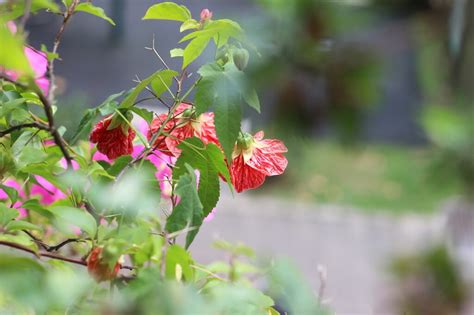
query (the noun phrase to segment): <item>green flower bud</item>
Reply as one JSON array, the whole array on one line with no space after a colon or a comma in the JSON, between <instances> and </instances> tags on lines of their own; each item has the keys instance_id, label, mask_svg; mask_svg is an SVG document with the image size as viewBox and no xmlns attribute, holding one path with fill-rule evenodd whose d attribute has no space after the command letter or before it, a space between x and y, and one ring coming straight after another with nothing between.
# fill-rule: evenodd
<instances>
[{"instance_id":1,"label":"green flower bud","mask_svg":"<svg viewBox=\"0 0 474 315\"><path fill-rule=\"evenodd\" d=\"M249 59L249 54L247 50L242 48L240 49L235 49L233 53L233 59L234 63L238 69L242 71L247 67Z\"/></svg>"}]
</instances>

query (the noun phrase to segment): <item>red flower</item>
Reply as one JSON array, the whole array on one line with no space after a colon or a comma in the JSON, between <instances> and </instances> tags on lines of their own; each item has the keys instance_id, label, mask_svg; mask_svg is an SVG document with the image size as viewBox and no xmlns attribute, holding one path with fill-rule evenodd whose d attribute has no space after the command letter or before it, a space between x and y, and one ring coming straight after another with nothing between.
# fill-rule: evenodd
<instances>
[{"instance_id":1,"label":"red flower","mask_svg":"<svg viewBox=\"0 0 474 315\"><path fill-rule=\"evenodd\" d=\"M210 143L214 143L220 146L217 137L214 124L214 113L204 113L197 117L191 105L183 103L177 107L173 118L168 121L162 131L167 135L161 135L156 139L155 144L158 150L168 155L175 156L179 156L181 151L177 147L182 140L195 136L201 139L205 144ZM159 131L167 116L167 114L161 114L152 121L151 126L148 132L148 140L151 140L154 134Z\"/></svg>"},{"instance_id":2,"label":"red flower","mask_svg":"<svg viewBox=\"0 0 474 315\"><path fill-rule=\"evenodd\" d=\"M230 168L232 182L237 192L241 192L248 189L253 189L262 185L266 176L273 176L282 174L286 168L288 162L282 153L287 152L287 149L281 140L271 139L263 139L264 134L261 130L253 136L249 134L245 134L239 138L234 149L231 167Z\"/></svg>"},{"instance_id":3,"label":"red flower","mask_svg":"<svg viewBox=\"0 0 474 315\"><path fill-rule=\"evenodd\" d=\"M114 118L108 117L98 122L90 135L90 141L93 143L97 143L97 147L98 151L106 155L110 159L114 159L120 156L133 154L133 141L135 137L135 132L124 122L111 129L109 127Z\"/></svg>"},{"instance_id":4,"label":"red flower","mask_svg":"<svg viewBox=\"0 0 474 315\"><path fill-rule=\"evenodd\" d=\"M119 271L121 266L118 261L114 266L112 270L108 263L103 260L102 253L103 247L95 247L91 252L87 260L87 266L89 274L98 282L100 282L114 279L117 275Z\"/></svg>"}]
</instances>

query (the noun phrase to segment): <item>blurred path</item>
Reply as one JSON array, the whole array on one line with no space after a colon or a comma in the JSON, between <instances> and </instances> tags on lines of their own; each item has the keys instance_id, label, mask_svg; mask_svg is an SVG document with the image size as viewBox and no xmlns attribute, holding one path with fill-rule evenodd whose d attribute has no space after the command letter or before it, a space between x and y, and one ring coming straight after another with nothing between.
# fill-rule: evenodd
<instances>
[{"instance_id":1,"label":"blurred path","mask_svg":"<svg viewBox=\"0 0 474 315\"><path fill-rule=\"evenodd\" d=\"M316 265L321 264L327 268L328 277L325 298L330 299L330 304L339 315L367 315L372 314L383 315L388 305L382 305L388 280L386 270L390 257L396 253L410 252L429 245L441 236L444 223L441 215L405 215L401 216L373 213L366 213L342 207L304 204L264 197L252 197L237 194L234 201L229 195L221 197L217 214L213 221L205 224L192 247L193 256L198 260L206 263L219 259L225 259L225 254L209 247L210 243L217 238L233 242L241 241L255 249L259 256L287 256L293 258L315 290L319 287Z\"/></svg>"}]
</instances>

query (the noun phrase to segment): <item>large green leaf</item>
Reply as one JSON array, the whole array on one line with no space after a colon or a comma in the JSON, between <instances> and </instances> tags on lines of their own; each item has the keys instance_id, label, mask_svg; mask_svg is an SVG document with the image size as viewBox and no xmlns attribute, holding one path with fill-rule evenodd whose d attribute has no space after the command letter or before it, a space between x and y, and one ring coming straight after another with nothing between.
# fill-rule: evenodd
<instances>
[{"instance_id":1,"label":"large green leaf","mask_svg":"<svg viewBox=\"0 0 474 315\"><path fill-rule=\"evenodd\" d=\"M181 5L171 2L164 2L162 3L156 4L150 7L147 11L143 19L150 19L171 20L184 22L192 18L191 14L185 6Z\"/></svg>"},{"instance_id":2,"label":"large green leaf","mask_svg":"<svg viewBox=\"0 0 474 315\"><path fill-rule=\"evenodd\" d=\"M215 117L215 123L216 133L224 151L226 157L228 161L232 161L232 152L239 133L241 126L242 111L241 106L236 100L229 97L219 97L218 104L214 109Z\"/></svg>"},{"instance_id":3,"label":"large green leaf","mask_svg":"<svg viewBox=\"0 0 474 315\"><path fill-rule=\"evenodd\" d=\"M193 137L185 140L178 146L182 151L177 161L173 170L173 179L178 180L182 175L187 173L186 163L187 164L194 168L199 170L199 183L198 192L199 198L203 207L203 217L206 217L216 205L218 201L220 192L219 179L218 172L224 172L223 176L228 175L228 171L225 167L225 172L222 168L223 163L225 166L224 158L218 147L213 144L205 145L200 139ZM220 155L215 151L216 148Z\"/></svg>"},{"instance_id":4,"label":"large green leaf","mask_svg":"<svg viewBox=\"0 0 474 315\"><path fill-rule=\"evenodd\" d=\"M189 65L191 63L197 58L198 58L207 46L211 38L210 36L202 36L194 38L189 44L188 44L184 50L183 57L183 63L182 67L183 69Z\"/></svg>"},{"instance_id":5,"label":"large green leaf","mask_svg":"<svg viewBox=\"0 0 474 315\"><path fill-rule=\"evenodd\" d=\"M96 6L89 2L85 2L78 4L75 9L75 11L85 12L94 15L103 19L115 26L115 22L109 17L106 14L103 9L97 6Z\"/></svg>"},{"instance_id":6,"label":"large green leaf","mask_svg":"<svg viewBox=\"0 0 474 315\"><path fill-rule=\"evenodd\" d=\"M196 179L192 168L187 165L184 166L188 169L188 173L181 176L178 181L175 192L180 198L179 203L174 207L173 211L167 219L165 228L169 233L180 231L188 227L197 228L188 232L186 238L186 249L191 244L197 232L197 230L202 223L203 219L203 207L200 201L196 186Z\"/></svg>"},{"instance_id":7,"label":"large green leaf","mask_svg":"<svg viewBox=\"0 0 474 315\"><path fill-rule=\"evenodd\" d=\"M10 222L15 219L18 215L18 210L6 206L5 204L1 203L0 204L0 225L3 226L7 225Z\"/></svg>"},{"instance_id":8,"label":"large green leaf","mask_svg":"<svg viewBox=\"0 0 474 315\"><path fill-rule=\"evenodd\" d=\"M56 220L56 224L60 228L67 231L70 230L71 226L76 226L88 234L92 239L95 235L97 228L97 224L93 216L84 209L82 209L64 206L54 206L49 209L54 213Z\"/></svg>"}]
</instances>

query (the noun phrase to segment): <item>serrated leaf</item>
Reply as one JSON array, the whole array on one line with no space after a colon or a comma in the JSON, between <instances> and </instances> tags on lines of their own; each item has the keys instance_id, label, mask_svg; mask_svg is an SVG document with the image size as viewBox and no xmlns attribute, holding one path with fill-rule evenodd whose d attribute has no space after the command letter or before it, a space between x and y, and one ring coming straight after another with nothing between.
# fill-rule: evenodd
<instances>
[{"instance_id":1,"label":"serrated leaf","mask_svg":"<svg viewBox=\"0 0 474 315\"><path fill-rule=\"evenodd\" d=\"M151 19L170 20L179 21L183 22L191 19L191 15L189 11L185 6L181 5L171 2L164 2L162 3L156 4L150 7L147 11L143 19Z\"/></svg>"},{"instance_id":2,"label":"serrated leaf","mask_svg":"<svg viewBox=\"0 0 474 315\"><path fill-rule=\"evenodd\" d=\"M181 150L181 153L176 163L173 172L173 178L177 180L187 171L186 165L189 165L193 168L199 170L199 183L198 192L199 198L203 207L203 217L206 217L216 205L218 201L220 193L218 170L217 164L223 162L223 155L219 156L214 153L210 156L208 152L210 147L212 151L213 146L206 146L199 138L193 137L185 140L178 146ZM221 157L221 161L217 160Z\"/></svg>"},{"instance_id":3,"label":"serrated leaf","mask_svg":"<svg viewBox=\"0 0 474 315\"><path fill-rule=\"evenodd\" d=\"M241 105L236 101L225 96L223 97L219 97L218 102L218 106L216 106L214 110L215 116L215 121L216 133L224 151L226 157L228 161L232 161L232 152L239 133L240 131L242 114L241 109Z\"/></svg>"},{"instance_id":4,"label":"serrated leaf","mask_svg":"<svg viewBox=\"0 0 474 315\"><path fill-rule=\"evenodd\" d=\"M104 12L103 8L96 6L89 2L84 2L80 3L76 6L75 11L85 12L94 15L103 19L115 26L115 22L109 17Z\"/></svg>"},{"instance_id":5,"label":"serrated leaf","mask_svg":"<svg viewBox=\"0 0 474 315\"><path fill-rule=\"evenodd\" d=\"M205 112L214 105L217 96L216 92L214 88L214 81L208 78L204 78L196 85L195 100L195 104L196 114L199 115Z\"/></svg>"},{"instance_id":6,"label":"serrated leaf","mask_svg":"<svg viewBox=\"0 0 474 315\"><path fill-rule=\"evenodd\" d=\"M76 226L88 234L89 237L94 238L97 228L97 224L94 218L84 209L82 209L64 206L55 206L50 208L56 219L56 224L63 228L69 229L72 226Z\"/></svg>"},{"instance_id":7,"label":"serrated leaf","mask_svg":"<svg viewBox=\"0 0 474 315\"><path fill-rule=\"evenodd\" d=\"M159 96L164 92L170 89L172 84L173 78L174 77L178 75L178 72L177 72L173 70L165 69L167 70L162 70L158 75L157 73L156 78L151 81L151 86L156 95Z\"/></svg>"},{"instance_id":8,"label":"serrated leaf","mask_svg":"<svg viewBox=\"0 0 474 315\"><path fill-rule=\"evenodd\" d=\"M197 58L198 58L207 46L211 38L212 37L204 36L200 36L202 37L197 37L192 40L186 47L184 50L183 57L183 64L182 68L184 69L186 67L191 63Z\"/></svg>"},{"instance_id":9,"label":"serrated leaf","mask_svg":"<svg viewBox=\"0 0 474 315\"><path fill-rule=\"evenodd\" d=\"M233 191L233 188L229 170L225 161L225 159L224 155L221 150L218 146L210 142L207 146L207 152L209 159L213 161L214 166L220 175L222 175L225 179L231 191Z\"/></svg>"},{"instance_id":10,"label":"serrated leaf","mask_svg":"<svg viewBox=\"0 0 474 315\"><path fill-rule=\"evenodd\" d=\"M192 168L187 165L188 173L181 176L178 181L175 192L180 198L179 203L174 208L172 213L167 219L165 228L169 233L180 231L184 229L188 226L198 228L188 232L186 238L186 249L191 244L197 232L197 230L203 221L203 208L199 198L196 186L196 179Z\"/></svg>"}]
</instances>

